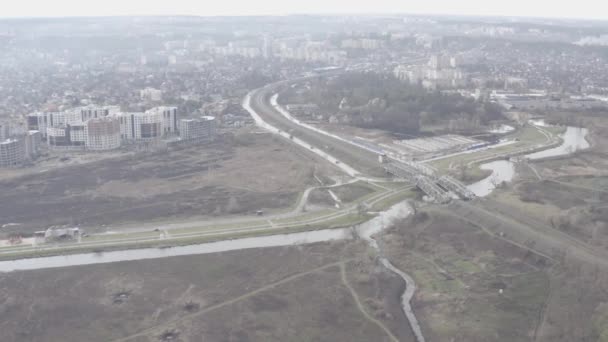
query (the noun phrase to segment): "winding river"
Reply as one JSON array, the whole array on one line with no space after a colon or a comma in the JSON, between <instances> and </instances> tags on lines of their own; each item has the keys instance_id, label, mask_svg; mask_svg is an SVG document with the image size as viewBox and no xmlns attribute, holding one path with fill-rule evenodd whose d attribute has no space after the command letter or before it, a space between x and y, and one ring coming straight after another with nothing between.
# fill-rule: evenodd
<instances>
[{"instance_id":1,"label":"winding river","mask_svg":"<svg viewBox=\"0 0 608 342\"><path fill-rule=\"evenodd\" d=\"M373 236L392 224L395 220L407 217L411 214L412 210L411 206L405 201L397 204L373 219L360 225L356 230L358 236L365 241L379 253L379 260L383 266L403 279L406 285L405 290L401 297L401 301L402 309L416 338L417 342L426 342L418 321L411 306L411 300L416 290L416 285L414 280L411 276L394 266L385 256L380 246Z\"/></svg>"},{"instance_id":2,"label":"winding river","mask_svg":"<svg viewBox=\"0 0 608 342\"><path fill-rule=\"evenodd\" d=\"M480 165L480 169L493 171L491 175L479 181L468 186L468 188L478 196L483 197L489 195L497 186L503 182L509 182L515 177L515 166L513 162L506 160L498 160ZM552 157L555 157L569 154L579 150L588 149L590 145L586 138L588 132L587 128L576 127L568 126L563 134L560 135L563 141L559 146L545 150L525 155L524 158L531 160L535 160ZM547 127L543 120L530 122L536 126Z\"/></svg>"}]
</instances>

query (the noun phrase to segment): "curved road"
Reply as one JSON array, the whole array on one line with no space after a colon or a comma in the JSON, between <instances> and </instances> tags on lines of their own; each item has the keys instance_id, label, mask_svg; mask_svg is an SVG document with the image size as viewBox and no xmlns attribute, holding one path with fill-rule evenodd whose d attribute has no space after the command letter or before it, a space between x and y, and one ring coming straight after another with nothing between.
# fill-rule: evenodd
<instances>
[{"instance_id":1,"label":"curved road","mask_svg":"<svg viewBox=\"0 0 608 342\"><path fill-rule=\"evenodd\" d=\"M279 82L254 90L247 94L243 102L243 106L251 115L259 126L267 129L293 141L297 144L333 163L349 175L354 177L364 174L379 177L383 177L385 173L379 162L377 153L366 150L335 138L306 128L291 121L273 107L270 103L270 97L281 89L285 82Z\"/></svg>"}]
</instances>

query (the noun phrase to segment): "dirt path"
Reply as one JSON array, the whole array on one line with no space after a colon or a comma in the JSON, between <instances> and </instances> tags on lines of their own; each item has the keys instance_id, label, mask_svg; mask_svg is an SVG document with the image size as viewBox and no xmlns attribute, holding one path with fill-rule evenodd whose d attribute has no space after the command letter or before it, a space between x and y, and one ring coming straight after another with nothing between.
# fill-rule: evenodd
<instances>
[{"instance_id":1,"label":"dirt path","mask_svg":"<svg viewBox=\"0 0 608 342\"><path fill-rule=\"evenodd\" d=\"M341 276L343 284L347 287L356 303L359 310L367 320L381 328L389 336L392 341L399 342L399 340L392 333L384 324L373 317L367 312L362 304L358 295L355 290L350 284L347 278L345 268L345 264L341 262L340 266Z\"/></svg>"},{"instance_id":2,"label":"dirt path","mask_svg":"<svg viewBox=\"0 0 608 342\"><path fill-rule=\"evenodd\" d=\"M302 272L295 274L242 295L208 307L196 312L167 322L141 331L137 333L120 339L114 340L111 342L123 342L131 340L135 338L149 335L156 332L160 333L164 329L170 326L187 321L210 312L233 304L250 298L258 294L274 288L278 286L295 280L300 278L329 268L338 266L343 267L344 263L345 263L356 259L349 259L341 261L327 264L308 271Z\"/></svg>"},{"instance_id":3,"label":"dirt path","mask_svg":"<svg viewBox=\"0 0 608 342\"><path fill-rule=\"evenodd\" d=\"M575 184L558 180L554 179L547 179L548 182L556 183L564 186L569 187L575 188L592 192L608 193L608 191L606 190L596 188L592 188L582 185Z\"/></svg>"},{"instance_id":4,"label":"dirt path","mask_svg":"<svg viewBox=\"0 0 608 342\"><path fill-rule=\"evenodd\" d=\"M552 261L557 262L557 261L548 255L507 238L496 233L490 229L485 225L479 222L473 221L472 217L469 212L463 213L458 212L441 208L430 208L429 211L433 211L438 212L442 214L456 217L475 226L480 228L484 232L489 235L493 237L501 240L507 243L523 249L542 257Z\"/></svg>"},{"instance_id":5,"label":"dirt path","mask_svg":"<svg viewBox=\"0 0 608 342\"><path fill-rule=\"evenodd\" d=\"M493 230L498 229L508 235L519 236L519 240L527 240L536 242L533 248L526 248L546 257L556 255L560 257L573 257L581 261L608 268L608 252L600 250L551 227L517 210L491 200L485 200L473 204L462 202L455 202L450 205L452 213L478 226L483 227L495 235L498 233ZM510 239L505 240L516 244L518 243ZM483 221L491 222L487 224L478 223Z\"/></svg>"},{"instance_id":6,"label":"dirt path","mask_svg":"<svg viewBox=\"0 0 608 342\"><path fill-rule=\"evenodd\" d=\"M552 280L549 276L549 288L542 307L539 313L539 319L534 331L533 340L534 342L538 341L539 338L543 336L543 332L546 319L546 315L545 314L547 310L548 305L552 295ZM551 275L553 268L550 268L548 274Z\"/></svg>"}]
</instances>

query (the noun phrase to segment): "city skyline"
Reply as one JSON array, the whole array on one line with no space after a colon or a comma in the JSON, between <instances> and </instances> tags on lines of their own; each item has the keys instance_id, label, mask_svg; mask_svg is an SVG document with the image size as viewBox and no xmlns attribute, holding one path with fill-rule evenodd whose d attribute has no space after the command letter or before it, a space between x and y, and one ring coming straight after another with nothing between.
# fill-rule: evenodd
<instances>
[{"instance_id":1,"label":"city skyline","mask_svg":"<svg viewBox=\"0 0 608 342\"><path fill-rule=\"evenodd\" d=\"M277 0L259 0L254 3L240 0L230 0L219 3L198 2L189 0L176 0L169 2L154 0L134 0L128 1L108 0L102 3L85 3L75 0L58 0L51 3L38 0L24 0L4 7L0 18L35 17L119 16L140 15L146 16L161 15L226 16L309 14L385 14L389 13L470 16L540 17L603 20L608 20L608 13L597 10L597 3L591 0L563 3L546 0L532 2L521 0L507 2L499 1L465 0L457 2L441 0L432 0L412 2L405 2L394 0L379 0L372 3L355 3L343 0L331 0L327 1L313 0L302 3L288 3Z\"/></svg>"}]
</instances>

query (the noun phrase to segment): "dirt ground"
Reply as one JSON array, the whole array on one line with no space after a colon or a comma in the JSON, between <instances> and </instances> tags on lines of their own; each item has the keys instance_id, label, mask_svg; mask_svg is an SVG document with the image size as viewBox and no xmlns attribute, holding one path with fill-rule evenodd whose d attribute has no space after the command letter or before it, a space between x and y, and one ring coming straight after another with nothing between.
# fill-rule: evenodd
<instances>
[{"instance_id":1,"label":"dirt ground","mask_svg":"<svg viewBox=\"0 0 608 342\"><path fill-rule=\"evenodd\" d=\"M252 213L256 211L290 207L295 203L298 193L313 183L313 171L319 174L336 172L322 162L285 141L274 138L268 134L257 134L246 131L234 137L227 135L212 144L195 146L164 152L147 153L72 166L0 181L0 226L9 223L19 223L1 231L31 232L44 229L52 225L78 225L82 227L90 227L120 223L181 219L193 216L197 217Z\"/></svg>"},{"instance_id":2,"label":"dirt ground","mask_svg":"<svg viewBox=\"0 0 608 342\"><path fill-rule=\"evenodd\" d=\"M549 284L544 261L526 251L490 236L477 227L451 216L430 211L417 214L412 218L396 224L390 232L382 237L382 243L389 258L400 268L410 273L418 286L412 305L428 341L506 341L531 341L547 296Z\"/></svg>"},{"instance_id":3,"label":"dirt ground","mask_svg":"<svg viewBox=\"0 0 608 342\"><path fill-rule=\"evenodd\" d=\"M46 341L50 342L143 341L232 341L391 341L382 329L364 316L357 306L354 298L341 279L342 266L358 297L363 303L380 303L374 317L384 324L396 328L405 324L397 312L384 315L381 303L397 302L395 295L403 285L399 279L373 269L374 260L362 258L366 247L360 242L339 243L335 242L296 247L257 249L196 256L179 257L88 266L0 274L0 328L3 342ZM394 334L403 342L414 341L405 333L395 329ZM363 271L374 274L367 277L361 276ZM382 290L388 284L389 291Z\"/></svg>"},{"instance_id":4,"label":"dirt ground","mask_svg":"<svg viewBox=\"0 0 608 342\"><path fill-rule=\"evenodd\" d=\"M504 189L492 195L493 199L508 211L533 218L546 225L592 245L608 248L608 178L608 118L589 117L581 119L590 127L590 138L592 146L589 150L577 152L573 156L532 162L518 167L518 180Z\"/></svg>"},{"instance_id":5,"label":"dirt ground","mask_svg":"<svg viewBox=\"0 0 608 342\"><path fill-rule=\"evenodd\" d=\"M397 266L411 273L419 287L413 302L413 307L428 341L464 341L530 341L539 342L608 341L608 269L573 258L567 255L558 263L551 262L484 232L478 228L451 216L429 210L426 214L418 215L399 224L382 238L384 249Z\"/></svg>"},{"instance_id":6,"label":"dirt ground","mask_svg":"<svg viewBox=\"0 0 608 342\"><path fill-rule=\"evenodd\" d=\"M398 230L416 242L403 242L405 247L395 250L402 255L404 269L413 269L414 277L422 285L415 302L431 335L436 334L439 341L513 341L522 340L547 342L592 341L608 341L608 270L604 264L592 262L566 249L564 253L552 253L551 246L552 229L570 235L562 241L570 241L572 248L586 248L577 241L585 242L589 249L601 256L608 246L608 173L608 118L587 117L582 120L591 131L592 148L572 156L520 164L516 181L496 191L490 197L474 205L490 213L511 219L513 224L523 224L541 232L540 239L516 235L517 230L508 229L508 221L484 219L471 213L463 213L464 207L455 208L454 213L480 223L495 234L504 231L508 239L517 241L525 248L529 247L558 257L555 261L540 264L527 261L515 252L519 248L511 245L510 252L497 253L495 240L500 237L486 235L482 244L470 242L476 228L470 224L465 234L460 228L468 225L454 220L439 220L434 214L423 223L419 222ZM487 267L488 255L498 257L501 261L510 263L518 259L537 268L537 271L506 277L506 273ZM503 294L509 301L500 303L493 294L480 286L479 281L496 283L487 276L500 278L500 286L507 286ZM436 264L436 275L425 265L417 265L416 252L427 259L428 264ZM458 287L449 284L459 279L469 288L460 298ZM387 245L396 244L399 239L391 238ZM523 316L530 322L519 321ZM452 333L455 339L446 338ZM476 276L471 284L471 274ZM468 270L461 278L462 270Z\"/></svg>"}]
</instances>

